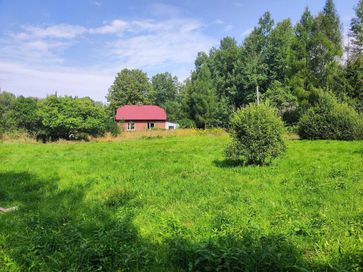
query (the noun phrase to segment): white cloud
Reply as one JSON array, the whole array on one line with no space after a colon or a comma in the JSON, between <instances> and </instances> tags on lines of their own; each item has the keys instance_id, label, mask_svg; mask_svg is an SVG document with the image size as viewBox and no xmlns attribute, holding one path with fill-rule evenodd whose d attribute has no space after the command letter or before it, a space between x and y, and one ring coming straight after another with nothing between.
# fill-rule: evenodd
<instances>
[{"instance_id":1,"label":"white cloud","mask_svg":"<svg viewBox=\"0 0 363 272\"><path fill-rule=\"evenodd\" d=\"M76 68L69 68L53 67L41 68L15 62L0 61L0 85L1 89L8 90L20 95L31 96L44 97L55 92L61 95L85 96L89 96L99 101L105 101L105 97L107 90L112 83L114 78L114 74L110 72L109 73L98 70L91 70Z\"/></svg>"},{"instance_id":2,"label":"white cloud","mask_svg":"<svg viewBox=\"0 0 363 272\"><path fill-rule=\"evenodd\" d=\"M245 30L242 34L242 37L246 37L247 36L252 32L254 28L252 27L253 28L249 28Z\"/></svg>"},{"instance_id":3,"label":"white cloud","mask_svg":"<svg viewBox=\"0 0 363 272\"><path fill-rule=\"evenodd\" d=\"M151 14L159 16L172 17L178 17L180 14L180 10L177 6L163 3L155 3L150 6L150 10Z\"/></svg>"},{"instance_id":4,"label":"white cloud","mask_svg":"<svg viewBox=\"0 0 363 272\"><path fill-rule=\"evenodd\" d=\"M28 40L38 38L36 39L43 38L50 38L71 39L84 33L88 30L84 27L74 25L62 24L59 25L44 27L24 26L22 27L24 31L13 35L14 38L18 40Z\"/></svg>"},{"instance_id":5,"label":"white cloud","mask_svg":"<svg viewBox=\"0 0 363 272\"><path fill-rule=\"evenodd\" d=\"M200 32L200 24L192 20L169 20L162 23L149 21L145 24L141 23L132 25L137 25L135 32L139 26L143 34L125 37L121 37L116 41L110 43L111 53L116 56L128 66L133 67L144 67L156 65L161 65L167 63L193 63L197 52L208 50L215 43Z\"/></svg>"},{"instance_id":6,"label":"white cloud","mask_svg":"<svg viewBox=\"0 0 363 272\"><path fill-rule=\"evenodd\" d=\"M87 96L103 101L109 87L112 83L116 72L124 68L140 68L148 71L150 76L156 71L168 71L179 76L181 80L185 79L193 67L194 60L198 51L206 51L216 43L203 33L204 25L197 20L186 18L179 19L151 20L126 20L118 19L106 22L98 26L88 27L64 24L49 26L23 26L20 31L0 40L0 87L21 94L33 96L44 96L55 91L61 94L68 94L82 96ZM84 64L66 54L66 49L71 49L75 44L79 44L87 50L89 46L98 59L89 65L96 68L85 68ZM108 35L94 46L92 37L96 35Z\"/></svg>"},{"instance_id":7,"label":"white cloud","mask_svg":"<svg viewBox=\"0 0 363 272\"><path fill-rule=\"evenodd\" d=\"M219 19L215 20L215 23L219 25L222 25L226 23L222 20L218 18Z\"/></svg>"},{"instance_id":8,"label":"white cloud","mask_svg":"<svg viewBox=\"0 0 363 272\"><path fill-rule=\"evenodd\" d=\"M121 20L113 20L112 22L96 28L92 28L88 30L89 33L94 34L112 34L117 33L124 30L128 25L129 24L125 21Z\"/></svg>"},{"instance_id":9,"label":"white cloud","mask_svg":"<svg viewBox=\"0 0 363 272\"><path fill-rule=\"evenodd\" d=\"M95 1L92 3L96 6L101 6L102 4L102 2L100 1Z\"/></svg>"},{"instance_id":10,"label":"white cloud","mask_svg":"<svg viewBox=\"0 0 363 272\"><path fill-rule=\"evenodd\" d=\"M227 25L226 25L224 29L226 32L227 30L227 32L232 30L233 29L233 25L229 25L231 24Z\"/></svg>"},{"instance_id":11,"label":"white cloud","mask_svg":"<svg viewBox=\"0 0 363 272\"><path fill-rule=\"evenodd\" d=\"M244 3L240 2L234 2L233 5L237 7L244 7Z\"/></svg>"}]
</instances>

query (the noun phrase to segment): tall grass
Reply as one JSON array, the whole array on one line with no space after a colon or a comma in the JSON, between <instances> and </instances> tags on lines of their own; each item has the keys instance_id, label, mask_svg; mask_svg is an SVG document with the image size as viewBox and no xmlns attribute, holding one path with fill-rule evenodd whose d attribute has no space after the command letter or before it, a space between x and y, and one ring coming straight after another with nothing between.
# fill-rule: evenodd
<instances>
[{"instance_id":1,"label":"tall grass","mask_svg":"<svg viewBox=\"0 0 363 272\"><path fill-rule=\"evenodd\" d=\"M66 144L0 143L0 207L19 206L17 211L0 215L0 270L5 271L118 271L361 271L363 260L362 244L363 196L363 142L309 141L288 141L288 152L268 167L238 167L223 160L223 150L228 138L214 134L201 135L196 132L193 136L145 137L125 141Z\"/></svg>"}]
</instances>

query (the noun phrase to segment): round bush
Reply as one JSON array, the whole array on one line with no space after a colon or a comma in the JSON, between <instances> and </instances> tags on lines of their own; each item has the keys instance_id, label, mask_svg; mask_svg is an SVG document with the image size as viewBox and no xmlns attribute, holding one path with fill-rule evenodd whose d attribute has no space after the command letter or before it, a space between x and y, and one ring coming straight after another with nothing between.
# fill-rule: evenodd
<instances>
[{"instance_id":1,"label":"round bush","mask_svg":"<svg viewBox=\"0 0 363 272\"><path fill-rule=\"evenodd\" d=\"M345 140L354 140L363 139L363 125L362 116L361 116L346 104L339 103L332 97L325 96L321 98L318 104L312 108L309 109L300 119L298 126L298 130L299 136L303 139L322 139Z\"/></svg>"},{"instance_id":2,"label":"round bush","mask_svg":"<svg viewBox=\"0 0 363 272\"><path fill-rule=\"evenodd\" d=\"M247 164L251 164L262 165L270 162L284 151L286 147L282 137L284 129L283 123L275 109L265 105L258 105L252 104L244 108L238 110L233 114L231 122L231 130L232 142L225 151L227 159L242 160Z\"/></svg>"}]
</instances>

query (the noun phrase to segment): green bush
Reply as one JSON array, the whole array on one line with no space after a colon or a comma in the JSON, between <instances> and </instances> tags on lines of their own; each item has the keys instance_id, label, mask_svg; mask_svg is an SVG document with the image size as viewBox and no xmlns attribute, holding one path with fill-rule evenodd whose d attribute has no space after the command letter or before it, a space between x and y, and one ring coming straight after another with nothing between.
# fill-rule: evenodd
<instances>
[{"instance_id":1,"label":"green bush","mask_svg":"<svg viewBox=\"0 0 363 272\"><path fill-rule=\"evenodd\" d=\"M301 118L298 125L298 132L300 137L304 139L323 139L346 140L352 140L363 139L363 125L362 116L361 116L345 103L338 103L334 96L327 93L320 95L315 106L309 109Z\"/></svg>"},{"instance_id":2,"label":"green bush","mask_svg":"<svg viewBox=\"0 0 363 272\"><path fill-rule=\"evenodd\" d=\"M111 133L112 136L115 137L121 134L121 129L117 122L112 118L108 118L106 121L106 131Z\"/></svg>"},{"instance_id":3,"label":"green bush","mask_svg":"<svg viewBox=\"0 0 363 272\"><path fill-rule=\"evenodd\" d=\"M227 148L225 152L227 159L242 159L244 163L251 164L262 165L270 162L285 150L285 144L282 137L283 131L284 129L282 120L278 116L274 109L266 105L258 105L252 104L235 112L232 118L231 125L231 129L232 143Z\"/></svg>"},{"instance_id":4,"label":"green bush","mask_svg":"<svg viewBox=\"0 0 363 272\"><path fill-rule=\"evenodd\" d=\"M196 126L193 120L185 118L183 119L177 121L179 122L177 122L180 128L195 128Z\"/></svg>"},{"instance_id":5,"label":"green bush","mask_svg":"<svg viewBox=\"0 0 363 272\"><path fill-rule=\"evenodd\" d=\"M79 140L86 139L90 136L102 136L106 131L106 126L107 114L104 106L100 103L94 101L87 97L83 98L71 97L70 96L60 97L53 95L40 101L39 104L38 114L42 123L42 128L36 136L44 141L45 140L57 140L61 138L69 140Z\"/></svg>"}]
</instances>

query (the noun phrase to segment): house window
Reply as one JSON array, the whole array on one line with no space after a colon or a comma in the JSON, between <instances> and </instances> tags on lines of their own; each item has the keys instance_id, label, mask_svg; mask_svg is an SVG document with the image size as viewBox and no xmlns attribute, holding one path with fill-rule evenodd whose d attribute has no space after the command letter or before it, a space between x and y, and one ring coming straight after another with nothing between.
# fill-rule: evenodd
<instances>
[{"instance_id":1,"label":"house window","mask_svg":"<svg viewBox=\"0 0 363 272\"><path fill-rule=\"evenodd\" d=\"M131 121L132 122L128 122L128 131L129 131L135 130L135 123Z\"/></svg>"},{"instance_id":2,"label":"house window","mask_svg":"<svg viewBox=\"0 0 363 272\"><path fill-rule=\"evenodd\" d=\"M152 122L148 122L148 127L147 125L148 129L151 129L155 127L155 124Z\"/></svg>"}]
</instances>

